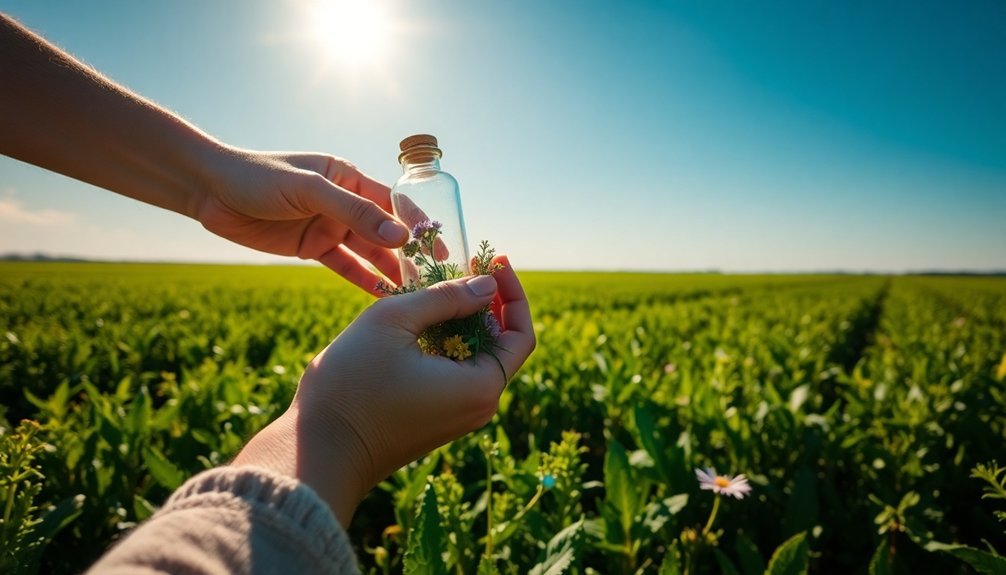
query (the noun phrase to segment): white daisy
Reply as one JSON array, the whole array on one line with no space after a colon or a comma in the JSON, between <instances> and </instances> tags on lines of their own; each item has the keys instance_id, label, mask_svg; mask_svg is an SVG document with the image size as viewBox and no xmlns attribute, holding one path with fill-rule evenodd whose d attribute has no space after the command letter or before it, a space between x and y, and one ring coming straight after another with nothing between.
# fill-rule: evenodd
<instances>
[{"instance_id":1,"label":"white daisy","mask_svg":"<svg viewBox=\"0 0 1006 575\"><path fill-rule=\"evenodd\" d=\"M752 490L745 475L741 474L733 477L717 475L715 468L707 468L706 470L696 469L696 473L701 489L710 490L719 495L730 495L740 500Z\"/></svg>"}]
</instances>

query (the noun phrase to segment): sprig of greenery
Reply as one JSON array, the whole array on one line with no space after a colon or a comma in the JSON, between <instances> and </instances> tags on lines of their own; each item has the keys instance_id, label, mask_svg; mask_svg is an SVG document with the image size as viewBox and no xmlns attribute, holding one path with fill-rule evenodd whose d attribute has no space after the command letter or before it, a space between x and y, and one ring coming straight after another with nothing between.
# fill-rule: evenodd
<instances>
[{"instance_id":1,"label":"sprig of greenery","mask_svg":"<svg viewBox=\"0 0 1006 575\"><path fill-rule=\"evenodd\" d=\"M500 331L500 326L490 307L486 306L471 316L449 320L429 327L419 337L419 345L424 352L461 361L484 352L497 359L495 352L498 348L496 341ZM426 220L413 227L413 239L402 248L403 255L411 259L421 271L419 280L402 286L394 287L381 280L375 288L385 295L396 295L413 292L445 281L462 277L464 273L457 264L437 260L436 254L442 231L442 225L438 222ZM490 275L503 267L493 262L495 251L487 241L481 241L478 252L471 262L472 273L476 275Z\"/></svg>"},{"instance_id":2,"label":"sprig of greenery","mask_svg":"<svg viewBox=\"0 0 1006 575\"><path fill-rule=\"evenodd\" d=\"M995 460L987 464L979 464L973 468L970 476L982 480L987 484L983 486L983 492L982 499L993 499L1006 500L1006 468L999 467ZM993 512L995 517L1001 521L1006 522L1006 512L997 510Z\"/></svg>"},{"instance_id":3,"label":"sprig of greenery","mask_svg":"<svg viewBox=\"0 0 1006 575\"><path fill-rule=\"evenodd\" d=\"M43 444L36 437L40 429L39 423L25 419L13 432L0 426L0 502L3 506L0 518L0 572L11 573L35 563L45 538L39 534L37 528L42 521L38 516L40 511L35 501L41 490L44 477L34 463L35 455L43 449Z\"/></svg>"}]
</instances>

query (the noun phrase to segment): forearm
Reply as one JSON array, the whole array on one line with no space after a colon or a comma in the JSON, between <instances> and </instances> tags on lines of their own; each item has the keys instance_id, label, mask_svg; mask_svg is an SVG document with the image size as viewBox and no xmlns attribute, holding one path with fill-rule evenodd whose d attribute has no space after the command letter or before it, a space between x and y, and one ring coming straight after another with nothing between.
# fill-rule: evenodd
<instances>
[{"instance_id":1,"label":"forearm","mask_svg":"<svg viewBox=\"0 0 1006 575\"><path fill-rule=\"evenodd\" d=\"M265 468L282 475L296 479L311 487L328 505L341 525L349 526L357 506L370 488L354 470L353 462L366 455L352 452L345 439L352 431L319 433L305 423L296 406L290 409L253 437L232 462L236 466L250 465Z\"/></svg>"},{"instance_id":2,"label":"forearm","mask_svg":"<svg viewBox=\"0 0 1006 575\"><path fill-rule=\"evenodd\" d=\"M0 13L0 78L4 79L0 94L0 153L160 207L194 217L203 192L207 187L211 164L224 160L227 154L223 146L177 116L113 83Z\"/></svg>"}]
</instances>

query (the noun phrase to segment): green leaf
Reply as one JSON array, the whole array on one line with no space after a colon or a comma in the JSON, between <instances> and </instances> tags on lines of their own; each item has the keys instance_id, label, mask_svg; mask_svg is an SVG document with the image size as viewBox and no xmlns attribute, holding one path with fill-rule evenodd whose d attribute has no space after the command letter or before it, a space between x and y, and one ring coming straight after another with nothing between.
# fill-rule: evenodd
<instances>
[{"instance_id":1,"label":"green leaf","mask_svg":"<svg viewBox=\"0 0 1006 575\"><path fill-rule=\"evenodd\" d=\"M726 555L720 549L715 549L714 552L717 562L720 568L721 575L740 575L737 569Z\"/></svg>"},{"instance_id":2,"label":"green leaf","mask_svg":"<svg viewBox=\"0 0 1006 575\"><path fill-rule=\"evenodd\" d=\"M659 568L657 575L681 575L681 568L679 560L678 546L678 542L675 540L668 549Z\"/></svg>"},{"instance_id":3,"label":"green leaf","mask_svg":"<svg viewBox=\"0 0 1006 575\"><path fill-rule=\"evenodd\" d=\"M545 549L544 558L530 570L529 575L559 575L565 572L575 558L576 554L583 546L583 532L584 521L582 517L579 521L568 526L552 537Z\"/></svg>"},{"instance_id":4,"label":"green leaf","mask_svg":"<svg viewBox=\"0 0 1006 575\"><path fill-rule=\"evenodd\" d=\"M810 468L804 466L799 468L795 474L793 486L786 504L786 509L783 521L783 534L788 536L809 530L816 524L818 517L818 505L817 482L815 475Z\"/></svg>"},{"instance_id":5,"label":"green leaf","mask_svg":"<svg viewBox=\"0 0 1006 575\"><path fill-rule=\"evenodd\" d=\"M874 553L869 565L869 575L892 575L890 560L889 547L885 536L881 541Z\"/></svg>"},{"instance_id":6,"label":"green leaf","mask_svg":"<svg viewBox=\"0 0 1006 575\"><path fill-rule=\"evenodd\" d=\"M402 498L401 503L407 506L410 510L414 508L415 502L424 489L427 484L428 477L433 471L440 459L440 452L433 452L421 463L412 472L405 489L396 494Z\"/></svg>"},{"instance_id":7,"label":"green leaf","mask_svg":"<svg viewBox=\"0 0 1006 575\"><path fill-rule=\"evenodd\" d=\"M792 537L777 548L771 558L765 574L769 575L794 575L807 574L809 565L808 550L805 533L801 533Z\"/></svg>"},{"instance_id":8,"label":"green leaf","mask_svg":"<svg viewBox=\"0 0 1006 575\"><path fill-rule=\"evenodd\" d=\"M68 497L55 506L48 510L41 518L41 523L35 528L35 534L41 539L46 541L50 540L60 531L66 527L79 517L82 511L85 499L85 495L76 495L78 496Z\"/></svg>"},{"instance_id":9,"label":"green leaf","mask_svg":"<svg viewBox=\"0 0 1006 575\"><path fill-rule=\"evenodd\" d=\"M499 571L495 564L495 562L485 555L482 555L477 570L477 575L499 575Z\"/></svg>"},{"instance_id":10,"label":"green leaf","mask_svg":"<svg viewBox=\"0 0 1006 575\"><path fill-rule=\"evenodd\" d=\"M740 533L736 540L735 546L738 556L741 569L745 575L762 575L766 569L764 561L757 547L751 539L743 533Z\"/></svg>"},{"instance_id":11,"label":"green leaf","mask_svg":"<svg viewBox=\"0 0 1006 575\"><path fill-rule=\"evenodd\" d=\"M670 482L670 471L668 461L664 449L667 443L666 438L661 437L660 432L655 423L650 404L639 403L634 407L634 417L640 440L641 445L653 460L657 469L665 481Z\"/></svg>"},{"instance_id":12,"label":"green leaf","mask_svg":"<svg viewBox=\"0 0 1006 575\"><path fill-rule=\"evenodd\" d=\"M133 498L134 500L133 506L137 521L144 521L153 515L157 511L157 507L155 506L139 494L134 494Z\"/></svg>"},{"instance_id":13,"label":"green leaf","mask_svg":"<svg viewBox=\"0 0 1006 575\"><path fill-rule=\"evenodd\" d=\"M966 563L983 575L1001 575L1006 572L1006 558L985 551L962 545L954 545L937 542L931 542L924 547L929 551L941 551L950 554Z\"/></svg>"},{"instance_id":14,"label":"green leaf","mask_svg":"<svg viewBox=\"0 0 1006 575\"><path fill-rule=\"evenodd\" d=\"M146 446L143 451L143 458L152 478L160 485L170 490L173 490L180 486L185 479L185 474L172 463L158 450L151 446Z\"/></svg>"},{"instance_id":15,"label":"green leaf","mask_svg":"<svg viewBox=\"0 0 1006 575\"><path fill-rule=\"evenodd\" d=\"M634 483L627 453L617 440L612 440L609 444L605 460L604 469L606 496L606 501L617 510L623 533L628 534L631 529L637 510L636 508L640 497L640 491Z\"/></svg>"},{"instance_id":16,"label":"green leaf","mask_svg":"<svg viewBox=\"0 0 1006 575\"><path fill-rule=\"evenodd\" d=\"M414 526L410 533L404 560L404 572L408 574L429 575L439 575L448 571L441 552L446 548L447 540L442 527L435 494L432 485L428 483L418 509Z\"/></svg>"},{"instance_id":17,"label":"green leaf","mask_svg":"<svg viewBox=\"0 0 1006 575\"><path fill-rule=\"evenodd\" d=\"M645 504L642 517L637 516L636 521L633 526L633 538L647 538L657 535L671 519L675 515L687 504L689 494L679 494L659 501L655 501Z\"/></svg>"},{"instance_id":18,"label":"green leaf","mask_svg":"<svg viewBox=\"0 0 1006 575\"><path fill-rule=\"evenodd\" d=\"M129 431L135 436L140 435L147 430L152 413L151 400L147 389L144 385L139 390L134 397L130 410L128 419L129 423Z\"/></svg>"}]
</instances>

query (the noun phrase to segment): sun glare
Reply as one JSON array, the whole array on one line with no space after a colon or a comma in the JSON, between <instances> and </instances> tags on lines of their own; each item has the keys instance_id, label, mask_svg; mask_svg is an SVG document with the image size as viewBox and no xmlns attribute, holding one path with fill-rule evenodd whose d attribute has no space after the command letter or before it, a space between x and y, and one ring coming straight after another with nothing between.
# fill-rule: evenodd
<instances>
[{"instance_id":1,"label":"sun glare","mask_svg":"<svg viewBox=\"0 0 1006 575\"><path fill-rule=\"evenodd\" d=\"M315 0L309 13L311 33L316 44L331 58L352 66L364 66L377 63L387 50L389 39L389 24L387 15L383 13L379 3L366 0Z\"/></svg>"}]
</instances>

